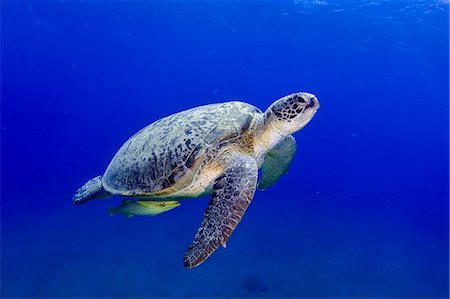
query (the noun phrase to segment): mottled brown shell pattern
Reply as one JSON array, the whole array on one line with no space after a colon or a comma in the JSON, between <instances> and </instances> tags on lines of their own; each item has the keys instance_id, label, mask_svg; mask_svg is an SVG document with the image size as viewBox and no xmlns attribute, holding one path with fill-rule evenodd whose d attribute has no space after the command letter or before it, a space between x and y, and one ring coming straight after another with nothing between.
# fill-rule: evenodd
<instances>
[{"instance_id":1,"label":"mottled brown shell pattern","mask_svg":"<svg viewBox=\"0 0 450 299\"><path fill-rule=\"evenodd\" d=\"M242 137L249 130L254 116L262 112L255 107L241 102L228 102L221 104L214 104L200 107L180 112L159 120L142 129L123 144L109 165L103 177L104 187L110 192L127 196L152 195L168 190L172 192L188 186L194 181L199 169L204 167L205 163L212 163L214 159L227 144L227 151L234 140L243 139L240 146L251 147L251 142Z\"/></svg>"}]
</instances>

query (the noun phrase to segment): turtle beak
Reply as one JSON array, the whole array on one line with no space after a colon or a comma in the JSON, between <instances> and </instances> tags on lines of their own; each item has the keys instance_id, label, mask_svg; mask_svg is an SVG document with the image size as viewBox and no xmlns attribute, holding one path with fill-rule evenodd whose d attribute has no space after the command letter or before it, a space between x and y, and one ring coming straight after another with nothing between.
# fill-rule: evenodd
<instances>
[{"instance_id":1,"label":"turtle beak","mask_svg":"<svg viewBox=\"0 0 450 299\"><path fill-rule=\"evenodd\" d=\"M320 106L318 99L313 95L311 95L310 99L309 97L309 103L305 106L308 110L308 108L313 108L317 110Z\"/></svg>"}]
</instances>

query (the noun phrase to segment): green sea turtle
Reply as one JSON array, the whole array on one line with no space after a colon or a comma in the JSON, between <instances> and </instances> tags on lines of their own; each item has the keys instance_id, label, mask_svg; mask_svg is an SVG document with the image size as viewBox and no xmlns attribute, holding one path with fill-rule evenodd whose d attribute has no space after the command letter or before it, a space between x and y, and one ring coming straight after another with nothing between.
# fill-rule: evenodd
<instances>
[{"instance_id":1,"label":"green sea turtle","mask_svg":"<svg viewBox=\"0 0 450 299\"><path fill-rule=\"evenodd\" d=\"M263 113L257 107L238 101L203 106L180 112L161 119L149 125L138 132L122 145L103 174L90 180L78 190L73 198L74 204L81 204L94 199L102 199L117 195L133 197L139 200L156 201L175 201L211 194L211 198L199 228L192 243L184 254L184 264L188 269L197 266L210 256L220 245L225 247L228 239L240 221L253 198L256 188L265 189L274 184L288 169L296 150L295 139L290 135L303 128L312 118L320 106L316 97L310 93L302 92L286 96L276 101ZM262 167L262 179L257 184L258 170Z\"/></svg>"}]
</instances>

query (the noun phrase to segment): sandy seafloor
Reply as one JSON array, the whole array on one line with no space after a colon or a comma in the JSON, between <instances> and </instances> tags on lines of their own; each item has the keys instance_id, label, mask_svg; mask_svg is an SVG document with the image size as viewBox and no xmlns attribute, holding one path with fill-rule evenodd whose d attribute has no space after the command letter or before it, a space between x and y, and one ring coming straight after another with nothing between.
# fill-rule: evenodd
<instances>
[{"instance_id":1,"label":"sandy seafloor","mask_svg":"<svg viewBox=\"0 0 450 299\"><path fill-rule=\"evenodd\" d=\"M357 216L339 212L339 201L326 202L322 200L327 194L311 194L312 204L305 210L314 209L314 215L307 215L300 198L287 198L282 190L292 188L286 179L278 188L259 193L226 249L219 248L215 254L198 268L187 270L182 267L182 254L191 240L206 203L206 198L183 203L181 207L159 217L126 219L120 216L110 217L106 212L107 203L92 204L91 213L86 215L81 207L47 215L35 215L30 217L27 224L20 223L23 218L9 220L15 231L3 234L3 239L8 241L2 252L3 266L7 276L3 276L3 296L8 297L178 297L186 298L211 297L253 297L313 297L381 297L387 294L393 297L441 297L446 284L446 267L430 268L430 264L440 265L446 240L436 240L431 229L423 231L406 217L401 225L363 208L363 213ZM340 198L356 197L355 193L341 193ZM351 201L355 208L361 208L361 203Z\"/></svg>"}]
</instances>

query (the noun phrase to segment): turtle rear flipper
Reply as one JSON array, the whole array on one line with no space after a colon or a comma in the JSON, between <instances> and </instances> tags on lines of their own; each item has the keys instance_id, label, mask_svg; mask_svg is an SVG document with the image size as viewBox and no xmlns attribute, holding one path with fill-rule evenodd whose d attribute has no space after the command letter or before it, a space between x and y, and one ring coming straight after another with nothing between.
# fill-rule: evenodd
<instances>
[{"instance_id":1,"label":"turtle rear flipper","mask_svg":"<svg viewBox=\"0 0 450 299\"><path fill-rule=\"evenodd\" d=\"M229 237L240 221L252 199L255 193L257 177L257 164L255 159L251 157L242 155L237 155L227 162L228 165L223 174L216 179L213 189L212 197L204 214L203 220L197 232L193 242L184 255L184 263L185 267L190 268L194 267L205 261L221 244L224 248Z\"/></svg>"},{"instance_id":2,"label":"turtle rear flipper","mask_svg":"<svg viewBox=\"0 0 450 299\"><path fill-rule=\"evenodd\" d=\"M113 194L104 189L102 185L102 176L97 176L86 183L80 188L77 191L72 200L74 204L79 205L91 200L110 198Z\"/></svg>"}]
</instances>

